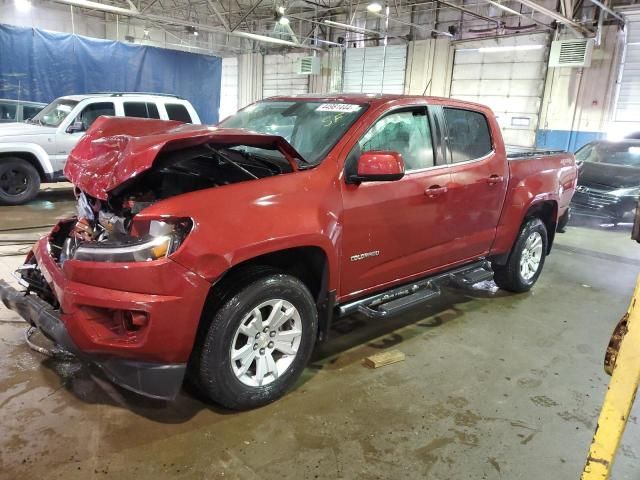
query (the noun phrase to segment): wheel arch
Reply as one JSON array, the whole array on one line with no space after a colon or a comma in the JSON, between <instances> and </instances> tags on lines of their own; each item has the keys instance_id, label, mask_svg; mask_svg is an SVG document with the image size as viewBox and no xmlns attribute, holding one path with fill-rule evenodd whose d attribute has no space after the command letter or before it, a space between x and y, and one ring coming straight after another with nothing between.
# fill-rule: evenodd
<instances>
[{"instance_id":1,"label":"wheel arch","mask_svg":"<svg viewBox=\"0 0 640 480\"><path fill-rule=\"evenodd\" d=\"M48 172L44 170L43 164L37 154L31 151L21 150L16 151L0 151L0 162L4 159L11 158L16 158L24 160L31 164L35 168L39 175L42 182L48 181L49 177L53 173L52 171Z\"/></svg>"},{"instance_id":2,"label":"wheel arch","mask_svg":"<svg viewBox=\"0 0 640 480\"><path fill-rule=\"evenodd\" d=\"M555 238L556 228L558 217L558 202L554 199L547 198L535 200L524 210L524 214L516 216L511 224L511 221L506 228L499 226L497 237L490 255L492 262L498 265L505 265L508 260L519 233L525 222L532 218L539 218L544 224L547 230L547 250L546 254L549 254Z\"/></svg>"},{"instance_id":3,"label":"wheel arch","mask_svg":"<svg viewBox=\"0 0 640 480\"><path fill-rule=\"evenodd\" d=\"M548 242L546 255L548 255L551 251L551 250L555 236L558 219L558 203L554 200L544 200L533 203L527 210L521 223L521 226L530 219L535 218L539 218L544 223L547 230L547 237Z\"/></svg>"},{"instance_id":4,"label":"wheel arch","mask_svg":"<svg viewBox=\"0 0 640 480\"><path fill-rule=\"evenodd\" d=\"M264 253L244 260L232 266L213 282L204 307L199 329L204 326L212 311L226 301L228 294L238 289L261 276L277 272L291 275L299 279L309 290L315 300L318 311L318 340L326 339L331 322L335 298L335 291L331 291L329 279L330 261L327 253L323 248L313 245L303 245Z\"/></svg>"}]
</instances>

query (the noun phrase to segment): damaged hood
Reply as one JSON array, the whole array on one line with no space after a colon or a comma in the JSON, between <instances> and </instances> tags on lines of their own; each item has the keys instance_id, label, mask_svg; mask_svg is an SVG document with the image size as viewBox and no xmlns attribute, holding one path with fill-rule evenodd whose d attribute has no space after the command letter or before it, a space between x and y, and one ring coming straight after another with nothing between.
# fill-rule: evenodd
<instances>
[{"instance_id":1,"label":"damaged hood","mask_svg":"<svg viewBox=\"0 0 640 480\"><path fill-rule=\"evenodd\" d=\"M64 169L65 176L81 190L98 199L106 200L109 192L125 182L151 168L159 153L207 144L231 147L241 145L276 150L280 150L287 158L293 169L298 170L296 159L305 160L283 137L252 132L240 129L229 129L187 124L175 121L113 117L100 117L93 124L70 154Z\"/></svg>"}]
</instances>

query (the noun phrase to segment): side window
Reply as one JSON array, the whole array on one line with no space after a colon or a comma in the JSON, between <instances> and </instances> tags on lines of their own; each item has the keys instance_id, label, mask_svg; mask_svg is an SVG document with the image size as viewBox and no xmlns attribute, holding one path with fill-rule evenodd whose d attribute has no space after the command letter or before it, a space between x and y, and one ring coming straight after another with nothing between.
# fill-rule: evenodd
<instances>
[{"instance_id":1,"label":"side window","mask_svg":"<svg viewBox=\"0 0 640 480\"><path fill-rule=\"evenodd\" d=\"M97 102L89 105L85 107L75 120L77 121L81 121L85 132L99 116L115 116L115 108L113 103L109 102Z\"/></svg>"},{"instance_id":2,"label":"side window","mask_svg":"<svg viewBox=\"0 0 640 480\"><path fill-rule=\"evenodd\" d=\"M26 120L32 118L38 113L42 110L43 107L39 107L33 106L23 105L23 120Z\"/></svg>"},{"instance_id":3,"label":"side window","mask_svg":"<svg viewBox=\"0 0 640 480\"><path fill-rule=\"evenodd\" d=\"M16 121L17 117L17 105L10 103L4 104L6 103L0 103L0 122L9 122Z\"/></svg>"},{"instance_id":4,"label":"side window","mask_svg":"<svg viewBox=\"0 0 640 480\"><path fill-rule=\"evenodd\" d=\"M421 169L434 166L434 157L431 133L428 119L425 109L409 111L401 111L389 114L378 120L364 135L358 143L352 154L358 156L364 152L375 150L395 151L401 154L405 164L406 171Z\"/></svg>"},{"instance_id":5,"label":"side window","mask_svg":"<svg viewBox=\"0 0 640 480\"><path fill-rule=\"evenodd\" d=\"M448 140L452 155L452 162L457 163L476 159L484 156L491 152L492 148L491 136L488 124L484 115L478 112L468 110L444 107L444 112L448 133Z\"/></svg>"},{"instance_id":6,"label":"side window","mask_svg":"<svg viewBox=\"0 0 640 480\"><path fill-rule=\"evenodd\" d=\"M128 117L151 118L160 119L159 113L157 107L154 103L144 102L124 102L124 115Z\"/></svg>"},{"instance_id":7,"label":"side window","mask_svg":"<svg viewBox=\"0 0 640 480\"><path fill-rule=\"evenodd\" d=\"M186 123L191 123L192 120L187 109L184 105L180 104L171 104L167 103L165 106L169 119L179 121Z\"/></svg>"}]
</instances>

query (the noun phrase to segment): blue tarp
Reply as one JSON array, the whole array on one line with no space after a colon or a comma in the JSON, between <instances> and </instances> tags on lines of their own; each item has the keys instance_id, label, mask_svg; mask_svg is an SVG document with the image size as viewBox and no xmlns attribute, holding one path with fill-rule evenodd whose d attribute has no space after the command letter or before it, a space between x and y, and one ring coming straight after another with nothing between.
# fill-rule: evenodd
<instances>
[{"instance_id":1,"label":"blue tarp","mask_svg":"<svg viewBox=\"0 0 640 480\"><path fill-rule=\"evenodd\" d=\"M222 61L219 57L124 43L0 24L0 98L29 100L48 103L58 97L65 95L112 91L168 93L178 95L190 101L195 107L204 123L217 123L220 100L221 70Z\"/></svg>"}]
</instances>

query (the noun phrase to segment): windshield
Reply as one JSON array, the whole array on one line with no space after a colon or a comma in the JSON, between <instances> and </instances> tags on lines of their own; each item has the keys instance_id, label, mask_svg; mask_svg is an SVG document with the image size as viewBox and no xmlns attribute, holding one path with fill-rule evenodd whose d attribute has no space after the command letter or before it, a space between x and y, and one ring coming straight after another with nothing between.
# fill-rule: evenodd
<instances>
[{"instance_id":1,"label":"windshield","mask_svg":"<svg viewBox=\"0 0 640 480\"><path fill-rule=\"evenodd\" d=\"M221 123L220 127L231 128L240 128L262 133L282 136L295 148L306 161L312 164L316 164L320 162L354 122L359 118L366 109L366 105L361 105L341 103L327 103L303 101L266 101L249 106ZM247 147L241 147L245 150L251 150Z\"/></svg>"},{"instance_id":2,"label":"windshield","mask_svg":"<svg viewBox=\"0 0 640 480\"><path fill-rule=\"evenodd\" d=\"M55 127L59 126L72 110L79 102L77 101L66 99L58 99L51 103L31 119L31 122L46 126Z\"/></svg>"},{"instance_id":3,"label":"windshield","mask_svg":"<svg viewBox=\"0 0 640 480\"><path fill-rule=\"evenodd\" d=\"M588 144L576 152L575 157L578 162L600 163L614 165L636 167L640 167L640 141L635 142L623 142L617 143L599 142Z\"/></svg>"}]
</instances>

